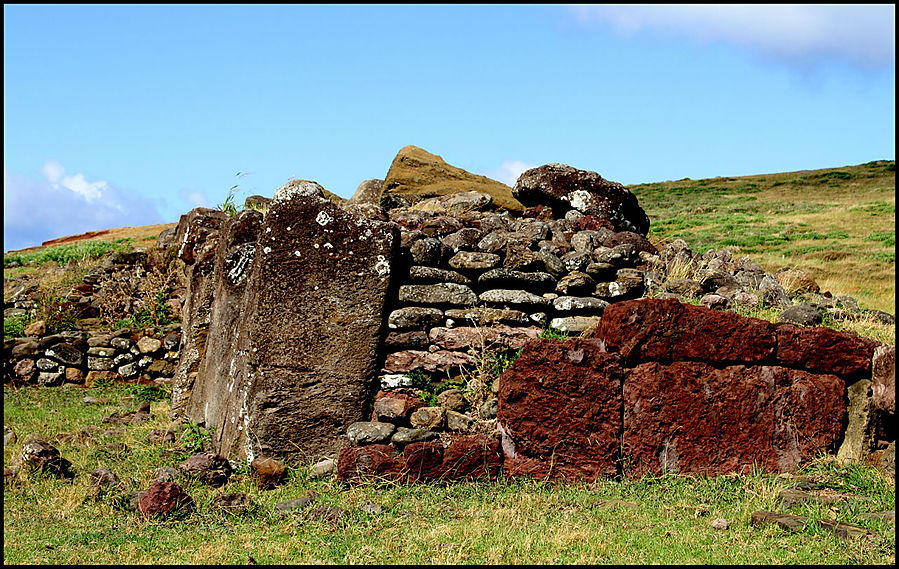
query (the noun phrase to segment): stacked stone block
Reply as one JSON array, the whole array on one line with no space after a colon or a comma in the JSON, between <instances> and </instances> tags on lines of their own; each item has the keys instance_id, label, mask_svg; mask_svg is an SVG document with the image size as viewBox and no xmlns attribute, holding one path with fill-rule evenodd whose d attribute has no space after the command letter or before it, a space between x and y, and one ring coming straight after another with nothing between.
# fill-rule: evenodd
<instances>
[{"instance_id":1,"label":"stacked stone block","mask_svg":"<svg viewBox=\"0 0 899 569\"><path fill-rule=\"evenodd\" d=\"M156 337L124 328L110 333L99 331L69 331L38 337L15 338L6 341L7 356L12 368L6 379L15 383L55 386L65 383L85 384L90 385L99 380L171 381L180 353L180 326L176 324L166 328L164 332Z\"/></svg>"},{"instance_id":2,"label":"stacked stone block","mask_svg":"<svg viewBox=\"0 0 899 569\"><path fill-rule=\"evenodd\" d=\"M396 376L418 370L451 374L459 367L475 365L471 350L517 348L548 326L576 334L596 322L610 302L639 297L644 291L643 272L636 270L655 249L636 233L616 232L603 224L604 220L573 211L556 220L544 214L532 208L519 217L511 212L490 210L489 196L471 191L474 210L451 214L440 208L441 198L426 200L411 208L394 208L387 215L401 227L401 248L396 278L399 283L389 309L381 388L390 389L403 380Z\"/></svg>"}]
</instances>

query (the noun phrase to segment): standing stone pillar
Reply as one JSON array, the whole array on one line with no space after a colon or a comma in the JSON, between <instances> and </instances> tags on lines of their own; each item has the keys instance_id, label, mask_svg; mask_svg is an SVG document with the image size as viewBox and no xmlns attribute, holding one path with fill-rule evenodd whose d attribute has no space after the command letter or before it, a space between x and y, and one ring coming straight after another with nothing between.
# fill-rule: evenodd
<instances>
[{"instance_id":1,"label":"standing stone pillar","mask_svg":"<svg viewBox=\"0 0 899 569\"><path fill-rule=\"evenodd\" d=\"M393 224L357 217L326 200L318 183L297 180L277 190L265 216L248 210L228 221L218 237L215 264L214 292L204 353L186 401L177 403L189 419L215 428L214 447L223 456L250 461L259 456L277 456L297 463L335 455L345 443L346 427L368 416L378 369L378 358L397 231ZM191 329L189 320L202 316L185 310L185 330Z\"/></svg>"}]
</instances>

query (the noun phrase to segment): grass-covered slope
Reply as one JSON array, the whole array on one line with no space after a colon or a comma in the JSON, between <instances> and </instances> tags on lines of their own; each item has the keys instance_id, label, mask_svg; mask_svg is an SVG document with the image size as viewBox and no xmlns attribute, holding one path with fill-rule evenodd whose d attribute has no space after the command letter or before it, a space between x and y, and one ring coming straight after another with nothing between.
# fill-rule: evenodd
<instances>
[{"instance_id":1,"label":"grass-covered slope","mask_svg":"<svg viewBox=\"0 0 899 569\"><path fill-rule=\"evenodd\" d=\"M630 186L651 219L649 238L656 243L677 238L683 238L695 252L728 247L737 255L747 255L769 272L788 266L804 269L815 277L823 291L854 296L862 307L895 313L895 161L875 161L856 166L751 176L671 181Z\"/></svg>"}]
</instances>

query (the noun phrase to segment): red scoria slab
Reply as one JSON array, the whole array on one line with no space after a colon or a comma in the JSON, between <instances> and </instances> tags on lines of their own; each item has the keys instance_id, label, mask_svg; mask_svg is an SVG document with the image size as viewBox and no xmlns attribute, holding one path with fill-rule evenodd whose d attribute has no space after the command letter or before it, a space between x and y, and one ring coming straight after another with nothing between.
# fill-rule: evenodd
<instances>
[{"instance_id":1,"label":"red scoria slab","mask_svg":"<svg viewBox=\"0 0 899 569\"><path fill-rule=\"evenodd\" d=\"M733 366L717 368L703 362L676 362L668 365L652 362L642 364L628 371L623 385L624 423L622 442L623 474L627 477L637 477L648 474L660 474L665 471L706 475L750 471L754 464L773 472L793 471L799 463L824 450L830 450L839 440L845 415L844 384L839 377L774 366Z\"/></svg>"},{"instance_id":2,"label":"red scoria slab","mask_svg":"<svg viewBox=\"0 0 899 569\"><path fill-rule=\"evenodd\" d=\"M724 364L742 364L772 363L777 343L774 325L762 320L680 303L677 299L640 299L615 303L606 308L594 336L604 341L607 351L619 353L629 363L653 361L668 362L684 360L693 360Z\"/></svg>"},{"instance_id":3,"label":"red scoria slab","mask_svg":"<svg viewBox=\"0 0 899 569\"><path fill-rule=\"evenodd\" d=\"M500 378L498 398L498 422L503 434L503 450L513 473L530 473L536 476L592 479L615 476L621 425L621 384L623 372L617 355L604 352L596 340L573 339L565 341L535 340L526 345L518 359ZM555 465L568 465L563 470Z\"/></svg>"}]
</instances>

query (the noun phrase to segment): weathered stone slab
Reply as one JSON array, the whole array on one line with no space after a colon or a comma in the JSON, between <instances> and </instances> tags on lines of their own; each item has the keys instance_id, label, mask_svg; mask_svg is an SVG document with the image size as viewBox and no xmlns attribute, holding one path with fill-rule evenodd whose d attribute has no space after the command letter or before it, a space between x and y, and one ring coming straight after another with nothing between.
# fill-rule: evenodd
<instances>
[{"instance_id":1,"label":"weathered stone slab","mask_svg":"<svg viewBox=\"0 0 899 569\"><path fill-rule=\"evenodd\" d=\"M774 326L768 322L681 303L674 299L643 299L615 303L606 308L595 335L604 341L607 348L634 362L691 360L722 364L735 363L756 364L773 360L777 343Z\"/></svg>"},{"instance_id":2,"label":"weathered stone slab","mask_svg":"<svg viewBox=\"0 0 899 569\"><path fill-rule=\"evenodd\" d=\"M432 326L440 324L443 320L443 311L437 308L429 307L407 307L392 311L388 317L388 327L392 329L415 328L419 328Z\"/></svg>"},{"instance_id":3,"label":"weathered stone slab","mask_svg":"<svg viewBox=\"0 0 899 569\"><path fill-rule=\"evenodd\" d=\"M751 514L751 524L754 526L762 526L771 524L775 524L784 529L790 531L801 531L807 526L807 519L803 517L789 514L767 511L756 511Z\"/></svg>"},{"instance_id":4,"label":"weathered stone slab","mask_svg":"<svg viewBox=\"0 0 899 569\"><path fill-rule=\"evenodd\" d=\"M870 534L869 530L846 523L834 520L822 519L818 520L818 524L824 528L832 532L838 537L845 540L854 539L865 535Z\"/></svg>"},{"instance_id":5,"label":"weathered stone slab","mask_svg":"<svg viewBox=\"0 0 899 569\"><path fill-rule=\"evenodd\" d=\"M800 462L832 447L839 440L846 412L843 400L843 382L838 377L773 366L731 366L718 368L702 362L676 362L665 365L650 361L627 370L623 388L624 422L622 439L623 475L631 477L667 472L712 475L734 472L748 473L755 464L771 472L793 471Z\"/></svg>"},{"instance_id":6,"label":"weathered stone slab","mask_svg":"<svg viewBox=\"0 0 899 569\"><path fill-rule=\"evenodd\" d=\"M475 364L475 360L469 355L464 353L442 350L432 352L417 350L403 350L405 351L391 353L385 358L384 370L390 373L404 373L413 371L417 369L423 369L430 372L445 371L458 366L471 366Z\"/></svg>"},{"instance_id":7,"label":"weathered stone slab","mask_svg":"<svg viewBox=\"0 0 899 569\"><path fill-rule=\"evenodd\" d=\"M410 280L414 283L434 284L435 283L455 283L469 286L473 283L469 278L464 276L457 272L433 267L417 266L412 266L409 270L409 274Z\"/></svg>"},{"instance_id":8,"label":"weathered stone slab","mask_svg":"<svg viewBox=\"0 0 899 569\"><path fill-rule=\"evenodd\" d=\"M447 318L456 320L465 321L480 325L502 324L521 324L529 322L527 315L521 311L509 309L503 309L480 307L473 307L464 309L447 309L445 313Z\"/></svg>"},{"instance_id":9,"label":"weathered stone slab","mask_svg":"<svg viewBox=\"0 0 899 569\"><path fill-rule=\"evenodd\" d=\"M621 389L623 373L618 356L603 351L597 341L573 339L568 341L535 340L527 344L519 357L500 378L498 398L498 424L503 434L502 448L512 473L530 473L536 476L594 479L615 476L621 428Z\"/></svg>"},{"instance_id":10,"label":"weathered stone slab","mask_svg":"<svg viewBox=\"0 0 899 569\"><path fill-rule=\"evenodd\" d=\"M485 291L479 295L479 299L483 302L508 305L541 306L546 306L550 304L550 300L532 293L520 290L498 289L494 289Z\"/></svg>"},{"instance_id":11,"label":"weathered stone slab","mask_svg":"<svg viewBox=\"0 0 899 569\"><path fill-rule=\"evenodd\" d=\"M548 291L554 288L556 281L549 273L543 272L525 272L502 268L487 271L478 278L478 282L482 287L489 288L515 287L528 288L539 291Z\"/></svg>"},{"instance_id":12,"label":"weathered stone slab","mask_svg":"<svg viewBox=\"0 0 899 569\"><path fill-rule=\"evenodd\" d=\"M499 441L481 434L455 437L443 453L441 477L449 479L468 479L487 478L496 479L502 470L503 457Z\"/></svg>"},{"instance_id":13,"label":"weathered stone slab","mask_svg":"<svg viewBox=\"0 0 899 569\"><path fill-rule=\"evenodd\" d=\"M550 328L564 332L574 334L579 334L599 324L600 320L600 316L570 316L555 318L550 321Z\"/></svg>"},{"instance_id":14,"label":"weathered stone slab","mask_svg":"<svg viewBox=\"0 0 899 569\"><path fill-rule=\"evenodd\" d=\"M801 368L813 372L831 374L850 377L869 374L872 358L877 342L854 334L821 327L803 328L788 324L776 325L777 349L777 360L782 365Z\"/></svg>"},{"instance_id":15,"label":"weathered stone slab","mask_svg":"<svg viewBox=\"0 0 899 569\"><path fill-rule=\"evenodd\" d=\"M345 444L348 425L368 418L377 375L377 358L395 244L400 236L395 226L356 216L325 199L320 185L299 179L277 190L265 216L248 209L222 222L209 272L190 281L184 324L185 336L173 400L173 413L216 429L216 450L227 458L252 460L256 456L280 456L291 461L309 461L336 454ZM209 321L202 347L196 339L202 335L204 319Z\"/></svg>"},{"instance_id":16,"label":"weathered stone slab","mask_svg":"<svg viewBox=\"0 0 899 569\"><path fill-rule=\"evenodd\" d=\"M451 350L462 350L470 347L494 349L499 348L508 348L517 349L522 347L530 340L537 338L541 331L538 327L524 328L520 327L514 328L506 326L498 327L464 327L452 328L436 327L431 329L429 333L431 342L444 349Z\"/></svg>"},{"instance_id":17,"label":"weathered stone slab","mask_svg":"<svg viewBox=\"0 0 899 569\"><path fill-rule=\"evenodd\" d=\"M872 381L862 379L855 382L847 388L848 405L847 409L848 421L842 442L836 456L837 460L842 463L862 460L870 454L874 441L874 415L872 407L871 392Z\"/></svg>"},{"instance_id":18,"label":"weathered stone slab","mask_svg":"<svg viewBox=\"0 0 899 569\"><path fill-rule=\"evenodd\" d=\"M476 304L478 300L477 296L468 286L455 283L440 283L429 285L404 285L399 287L399 300L403 302L432 305L445 305L468 306Z\"/></svg>"},{"instance_id":19,"label":"weathered stone slab","mask_svg":"<svg viewBox=\"0 0 899 569\"><path fill-rule=\"evenodd\" d=\"M583 297L561 296L552 301L553 308L558 312L589 312L593 314L601 314L606 307L609 306L609 302L593 297Z\"/></svg>"},{"instance_id":20,"label":"weathered stone slab","mask_svg":"<svg viewBox=\"0 0 899 569\"><path fill-rule=\"evenodd\" d=\"M465 270L469 271L486 270L492 269L498 265L501 260L500 256L492 253L469 251L460 251L448 260L449 267L459 270Z\"/></svg>"},{"instance_id":21,"label":"weathered stone slab","mask_svg":"<svg viewBox=\"0 0 899 569\"><path fill-rule=\"evenodd\" d=\"M378 478L394 479L402 476L405 465L401 455L397 455L394 448L389 445L377 444L358 447L346 446L340 452L337 463L337 478L344 481Z\"/></svg>"},{"instance_id":22,"label":"weathered stone slab","mask_svg":"<svg viewBox=\"0 0 899 569\"><path fill-rule=\"evenodd\" d=\"M895 345L881 345L875 349L872 360L872 400L875 408L892 416L895 412Z\"/></svg>"}]
</instances>

